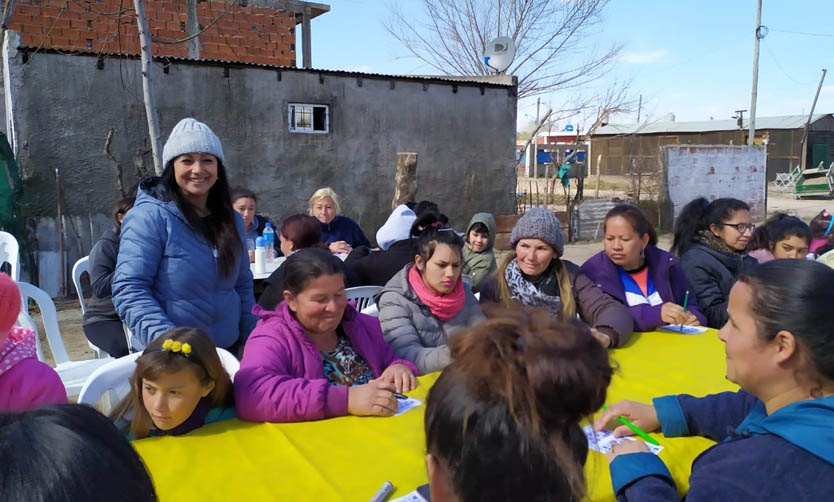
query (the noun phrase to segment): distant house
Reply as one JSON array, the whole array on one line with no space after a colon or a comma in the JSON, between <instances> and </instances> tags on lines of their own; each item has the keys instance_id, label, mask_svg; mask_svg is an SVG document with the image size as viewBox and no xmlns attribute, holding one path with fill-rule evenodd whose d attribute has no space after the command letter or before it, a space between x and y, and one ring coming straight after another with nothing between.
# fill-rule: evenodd
<instances>
[{"instance_id":1,"label":"distant house","mask_svg":"<svg viewBox=\"0 0 834 502\"><path fill-rule=\"evenodd\" d=\"M659 122L623 125L611 124L598 128L591 138L591 172L596 172L596 158L601 155L600 173L611 175L624 175L634 172L657 172L660 158L660 147L675 144L710 145L746 145L750 125L746 118L740 128L736 120L719 120L692 122ZM760 117L756 119L755 144L767 144L767 179L774 180L777 173L788 172L801 161L801 149L803 133L807 115ZM827 165L834 160L834 114L817 114L812 117L809 127L807 145L807 167L813 167L823 162Z\"/></svg>"}]
</instances>

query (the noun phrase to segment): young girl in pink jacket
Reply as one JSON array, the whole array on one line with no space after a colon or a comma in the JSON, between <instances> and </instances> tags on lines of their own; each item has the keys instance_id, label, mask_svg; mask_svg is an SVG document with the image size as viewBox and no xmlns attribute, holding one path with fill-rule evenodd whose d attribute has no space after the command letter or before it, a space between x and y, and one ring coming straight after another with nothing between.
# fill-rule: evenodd
<instances>
[{"instance_id":1,"label":"young girl in pink jacket","mask_svg":"<svg viewBox=\"0 0 834 502\"><path fill-rule=\"evenodd\" d=\"M21 309L21 295L15 282L7 275L0 273L0 411L19 411L46 404L63 403L67 401L66 390L57 373L50 367L37 359L35 332L30 329L14 326Z\"/></svg>"}]
</instances>

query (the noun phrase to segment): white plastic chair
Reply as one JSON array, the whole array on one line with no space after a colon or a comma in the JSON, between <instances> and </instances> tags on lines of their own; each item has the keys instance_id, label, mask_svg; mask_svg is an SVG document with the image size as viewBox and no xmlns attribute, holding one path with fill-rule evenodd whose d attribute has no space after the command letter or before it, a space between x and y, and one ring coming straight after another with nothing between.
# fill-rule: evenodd
<instances>
[{"instance_id":1,"label":"white plastic chair","mask_svg":"<svg viewBox=\"0 0 834 502\"><path fill-rule=\"evenodd\" d=\"M120 402L130 391L130 378L135 368L136 361L143 353L138 352L110 361L106 364L98 368L88 377L80 391L78 399L78 404L86 404L94 407L109 391L114 399L113 402ZM221 348L216 348L222 364L232 381L240 366L240 362L229 352Z\"/></svg>"},{"instance_id":2,"label":"white plastic chair","mask_svg":"<svg viewBox=\"0 0 834 502\"><path fill-rule=\"evenodd\" d=\"M86 379L99 367L113 360L112 358L71 361L68 355L59 328L56 308L50 296L42 290L26 282L17 282L22 298L22 317L33 325L27 327L35 328L29 312L28 300L32 298L39 307L46 336L55 362L55 369L64 384L69 398L78 394ZM37 332L36 337L39 359L43 361L44 359Z\"/></svg>"},{"instance_id":3,"label":"white plastic chair","mask_svg":"<svg viewBox=\"0 0 834 502\"><path fill-rule=\"evenodd\" d=\"M111 403L117 403L130 393L130 378L135 368L135 361L143 353L137 352L110 361L106 364L99 367L87 378L79 393L78 403L96 407L102 398L107 397L100 409L103 413L110 413Z\"/></svg>"},{"instance_id":4,"label":"white plastic chair","mask_svg":"<svg viewBox=\"0 0 834 502\"><path fill-rule=\"evenodd\" d=\"M5 263L9 263L11 270L10 277L17 282L20 278L19 244L16 238L11 234L6 232L0 231L0 267Z\"/></svg>"},{"instance_id":5,"label":"white plastic chair","mask_svg":"<svg viewBox=\"0 0 834 502\"><path fill-rule=\"evenodd\" d=\"M73 283L76 291L83 315L86 311L86 302L83 293L83 289L81 281L82 277L85 272L90 278L89 269L89 256L85 256L76 261L72 269ZM87 343L99 359L108 357L107 353L87 339Z\"/></svg>"},{"instance_id":6,"label":"white plastic chair","mask_svg":"<svg viewBox=\"0 0 834 502\"><path fill-rule=\"evenodd\" d=\"M361 311L373 303L373 299L375 294L382 289L380 286L361 286L357 287L347 288L345 291L348 301L355 301L356 303L355 307L357 311Z\"/></svg>"},{"instance_id":7,"label":"white plastic chair","mask_svg":"<svg viewBox=\"0 0 834 502\"><path fill-rule=\"evenodd\" d=\"M76 291L83 315L86 311L86 302L83 293L81 278L85 272L89 275L89 256L85 256L76 261L72 269L73 283Z\"/></svg>"},{"instance_id":8,"label":"white plastic chair","mask_svg":"<svg viewBox=\"0 0 834 502\"><path fill-rule=\"evenodd\" d=\"M360 311L360 313L374 317L379 317L379 311L377 305L374 303L372 303L364 309Z\"/></svg>"}]
</instances>

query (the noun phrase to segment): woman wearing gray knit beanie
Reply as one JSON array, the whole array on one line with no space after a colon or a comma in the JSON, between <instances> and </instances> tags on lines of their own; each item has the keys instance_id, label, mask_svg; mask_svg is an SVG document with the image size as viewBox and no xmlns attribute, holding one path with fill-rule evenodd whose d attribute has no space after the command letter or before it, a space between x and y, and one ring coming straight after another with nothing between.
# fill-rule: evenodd
<instances>
[{"instance_id":1,"label":"woman wearing gray knit beanie","mask_svg":"<svg viewBox=\"0 0 834 502\"><path fill-rule=\"evenodd\" d=\"M480 303L501 303L508 306L515 302L526 306L546 308L553 316L563 321L570 321L578 316L590 326L591 332L605 347L622 345L626 341L633 329L633 321L626 307L606 294L583 274L578 266L569 261L560 259L564 250L564 238L559 221L552 212L544 208L533 208L523 215L512 230L510 243L514 250L503 262L492 276L483 282L480 289Z\"/></svg>"},{"instance_id":2,"label":"woman wearing gray knit beanie","mask_svg":"<svg viewBox=\"0 0 834 502\"><path fill-rule=\"evenodd\" d=\"M162 334L176 327L198 327L208 332L217 346L234 350L240 349L257 321L251 312L254 302L252 277L247 253L243 243L243 219L233 210L224 163L225 159L220 140L208 126L192 118L185 118L174 127L163 149L164 170L161 177L148 177L140 183L135 206L124 220L117 263L113 283L113 301L119 315L132 334L132 347L138 351Z\"/></svg>"}]
</instances>

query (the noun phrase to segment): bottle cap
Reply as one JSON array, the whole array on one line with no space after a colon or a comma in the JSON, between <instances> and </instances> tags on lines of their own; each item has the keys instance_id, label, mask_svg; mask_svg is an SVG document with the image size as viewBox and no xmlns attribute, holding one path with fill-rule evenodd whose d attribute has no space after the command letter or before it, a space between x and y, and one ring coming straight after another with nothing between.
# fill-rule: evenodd
<instances>
[{"instance_id":1,"label":"bottle cap","mask_svg":"<svg viewBox=\"0 0 834 502\"><path fill-rule=\"evenodd\" d=\"M255 241L256 248L259 247L263 248L264 246L265 248L265 239L262 237L257 237Z\"/></svg>"},{"instance_id":2,"label":"bottle cap","mask_svg":"<svg viewBox=\"0 0 834 502\"><path fill-rule=\"evenodd\" d=\"M266 222L265 224L265 228L270 228L272 227L271 222Z\"/></svg>"}]
</instances>

